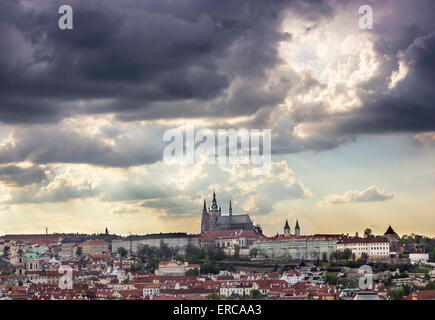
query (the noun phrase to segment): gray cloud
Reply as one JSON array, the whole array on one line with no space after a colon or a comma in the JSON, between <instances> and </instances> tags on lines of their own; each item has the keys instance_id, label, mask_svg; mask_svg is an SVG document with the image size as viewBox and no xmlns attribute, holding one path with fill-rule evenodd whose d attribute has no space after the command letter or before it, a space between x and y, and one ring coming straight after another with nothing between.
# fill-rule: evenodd
<instances>
[{"instance_id":1,"label":"gray cloud","mask_svg":"<svg viewBox=\"0 0 435 320\"><path fill-rule=\"evenodd\" d=\"M10 186L24 186L32 184L39 183L47 179L46 169L37 166L27 167L25 168L13 165L6 166L0 166L0 182Z\"/></svg>"},{"instance_id":2,"label":"gray cloud","mask_svg":"<svg viewBox=\"0 0 435 320\"><path fill-rule=\"evenodd\" d=\"M3 107L0 111L0 121L12 123L27 123L52 122L75 113L116 113L123 119L132 119L127 114L148 118L147 110L152 103L159 102L206 101L221 95L237 76L258 81L265 78L265 71L280 62L276 47L279 41L288 40L290 35L281 33L278 29L285 9L290 7L299 12L310 12L308 18L314 19L331 14L331 8L321 0L303 6L297 1L232 1L190 0L182 5L174 1L122 1L87 2L89 1L67 1L74 9L74 29L64 32L57 27L59 1L33 1L29 3L2 1L2 22L1 34L3 41L0 63L0 102ZM163 118L177 116L207 116L209 111L200 108L186 109L180 114L175 106L169 110L164 110L154 117ZM220 105L220 111L225 110L226 115L235 115L248 112L244 108L251 108L249 112L255 112L261 105L253 108L248 100L233 109L231 105ZM102 105L94 106L93 101L99 99L111 99ZM242 90L246 100L251 92Z\"/></svg>"},{"instance_id":3,"label":"gray cloud","mask_svg":"<svg viewBox=\"0 0 435 320\"><path fill-rule=\"evenodd\" d=\"M79 128L56 125L57 126L21 128L15 129L11 134L11 141L5 142L0 146L0 163L28 161L38 164L53 163L83 163L115 167L125 167L151 163L161 160L164 146L162 139L164 127L140 127L127 133L118 131L114 128L110 130L104 128L99 134L92 135L81 132Z\"/></svg>"},{"instance_id":4,"label":"gray cloud","mask_svg":"<svg viewBox=\"0 0 435 320\"><path fill-rule=\"evenodd\" d=\"M338 204L356 202L369 202L384 201L389 200L394 198L394 194L390 193L385 193L376 186L371 186L361 191L355 190L345 192L343 195L331 194L325 197L319 204L322 205Z\"/></svg>"}]
</instances>

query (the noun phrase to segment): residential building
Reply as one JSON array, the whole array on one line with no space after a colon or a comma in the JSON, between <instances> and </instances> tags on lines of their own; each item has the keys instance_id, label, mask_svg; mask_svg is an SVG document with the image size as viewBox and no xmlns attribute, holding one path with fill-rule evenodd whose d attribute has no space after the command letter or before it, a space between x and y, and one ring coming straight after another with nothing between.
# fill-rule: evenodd
<instances>
[{"instance_id":1,"label":"residential building","mask_svg":"<svg viewBox=\"0 0 435 320\"><path fill-rule=\"evenodd\" d=\"M410 253L409 254L409 259L411 264L423 264L428 262L429 258L429 254L424 252L412 252Z\"/></svg>"},{"instance_id":2,"label":"residential building","mask_svg":"<svg viewBox=\"0 0 435 320\"><path fill-rule=\"evenodd\" d=\"M233 283L227 282L229 283L223 283L220 288L220 295L225 297L236 296L249 296L254 288L252 283L251 282L247 283Z\"/></svg>"},{"instance_id":3,"label":"residential building","mask_svg":"<svg viewBox=\"0 0 435 320\"><path fill-rule=\"evenodd\" d=\"M278 236L267 238L260 238L254 242L250 249L254 248L258 250L258 254L267 258L289 258L303 260L329 259L331 253L336 251L336 245L342 235L311 235L301 236L291 235L289 236Z\"/></svg>"},{"instance_id":4,"label":"residential building","mask_svg":"<svg viewBox=\"0 0 435 320\"><path fill-rule=\"evenodd\" d=\"M355 255L355 258L365 257L375 259L384 259L390 257L390 243L386 238L382 237L371 237L367 238L351 237L350 238L346 237L341 239L337 244L337 251L343 251L347 249L351 250L352 254Z\"/></svg>"},{"instance_id":5,"label":"residential building","mask_svg":"<svg viewBox=\"0 0 435 320\"><path fill-rule=\"evenodd\" d=\"M200 269L200 265L196 264L189 264L186 262L172 260L170 261L166 261L160 262L158 269L155 270L155 274L159 276L184 276L187 271L193 269Z\"/></svg>"},{"instance_id":6,"label":"residential building","mask_svg":"<svg viewBox=\"0 0 435 320\"><path fill-rule=\"evenodd\" d=\"M155 296L159 295L160 291L160 285L158 284L152 283L148 283L143 285L142 284L143 293L143 297L150 296Z\"/></svg>"}]
</instances>

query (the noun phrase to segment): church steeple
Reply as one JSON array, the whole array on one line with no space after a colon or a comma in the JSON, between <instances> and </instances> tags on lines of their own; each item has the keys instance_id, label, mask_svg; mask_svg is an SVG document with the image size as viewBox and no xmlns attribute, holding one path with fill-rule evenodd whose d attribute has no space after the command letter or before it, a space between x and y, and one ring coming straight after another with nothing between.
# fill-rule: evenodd
<instances>
[{"instance_id":1,"label":"church steeple","mask_svg":"<svg viewBox=\"0 0 435 320\"><path fill-rule=\"evenodd\" d=\"M204 199L203 212L206 212L207 210L206 203L206 199Z\"/></svg>"},{"instance_id":2,"label":"church steeple","mask_svg":"<svg viewBox=\"0 0 435 320\"><path fill-rule=\"evenodd\" d=\"M288 223L288 222L287 218L286 221L284 228L284 235L290 235L290 227Z\"/></svg>"},{"instance_id":3,"label":"church steeple","mask_svg":"<svg viewBox=\"0 0 435 320\"><path fill-rule=\"evenodd\" d=\"M218 207L216 198L215 191L214 191L213 195L212 208L210 209L214 210L218 210Z\"/></svg>"},{"instance_id":4,"label":"church steeple","mask_svg":"<svg viewBox=\"0 0 435 320\"><path fill-rule=\"evenodd\" d=\"M229 202L229 215L232 216L232 208L231 199Z\"/></svg>"},{"instance_id":5,"label":"church steeple","mask_svg":"<svg viewBox=\"0 0 435 320\"><path fill-rule=\"evenodd\" d=\"M295 229L295 234L296 236L300 236L300 228L298 223L298 219L296 222Z\"/></svg>"}]
</instances>

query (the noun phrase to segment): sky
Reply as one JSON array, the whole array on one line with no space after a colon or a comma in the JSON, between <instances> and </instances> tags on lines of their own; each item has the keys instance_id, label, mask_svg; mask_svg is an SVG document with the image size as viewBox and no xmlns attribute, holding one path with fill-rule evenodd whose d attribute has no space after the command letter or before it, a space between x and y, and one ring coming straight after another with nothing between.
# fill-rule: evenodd
<instances>
[{"instance_id":1,"label":"sky","mask_svg":"<svg viewBox=\"0 0 435 320\"><path fill-rule=\"evenodd\" d=\"M234 213L248 213L268 236L281 232L287 218L292 229L298 219L302 234L325 233L362 233L365 228L371 228L375 234L383 234L390 223L399 235L413 233L435 236L435 89L435 2L402 0L364 1L318 0L314 1L156 0L137 1L97 0L60 1L50 0L0 1L0 234L53 232L101 233L106 229L116 234L172 232L198 233L204 197L209 205L214 190L225 214L231 198ZM271 170L265 175L253 175L249 164L168 163L163 161L164 131L175 128L184 129L187 123L193 123L196 129L271 129ZM65 3L73 8L73 30L60 30L58 8ZM360 29L360 5L370 5L373 13L373 29Z\"/></svg>"}]
</instances>

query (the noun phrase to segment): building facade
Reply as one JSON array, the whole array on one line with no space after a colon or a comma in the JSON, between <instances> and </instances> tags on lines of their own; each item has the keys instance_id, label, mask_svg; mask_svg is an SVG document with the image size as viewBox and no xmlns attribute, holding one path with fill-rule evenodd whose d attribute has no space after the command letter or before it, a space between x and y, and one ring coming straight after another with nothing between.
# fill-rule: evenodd
<instances>
[{"instance_id":1,"label":"building facade","mask_svg":"<svg viewBox=\"0 0 435 320\"><path fill-rule=\"evenodd\" d=\"M160 276L184 276L188 270L194 269L198 269L199 272L200 266L197 264L189 264L185 262L173 260L171 261L166 261L160 262L158 269L155 270L155 275Z\"/></svg>"},{"instance_id":2,"label":"building facade","mask_svg":"<svg viewBox=\"0 0 435 320\"><path fill-rule=\"evenodd\" d=\"M347 249L351 250L352 254L357 258L365 257L373 259L385 259L390 257L390 243L386 238L380 237L361 238L357 237L352 237L350 238L344 238L340 240L337 244L337 251L343 251Z\"/></svg>"},{"instance_id":3,"label":"building facade","mask_svg":"<svg viewBox=\"0 0 435 320\"><path fill-rule=\"evenodd\" d=\"M204 201L203 211L201 217L201 233L212 232L220 230L234 230L238 229L249 230L253 230L260 235L262 231L260 226L254 226L253 222L248 214L241 214L233 215L232 210L232 205L230 200L229 206L229 210L228 215L222 215L222 209L217 203L215 192L213 194L212 206L207 209L205 198Z\"/></svg>"},{"instance_id":4,"label":"building facade","mask_svg":"<svg viewBox=\"0 0 435 320\"><path fill-rule=\"evenodd\" d=\"M244 230L241 229L237 230L222 230L213 232L209 232L201 234L198 238L199 248L208 248L212 249L219 248L223 250L226 254L233 255L235 252L236 245L240 248L240 254L242 255L249 252L249 247L259 238L258 234L251 230Z\"/></svg>"},{"instance_id":5,"label":"building facade","mask_svg":"<svg viewBox=\"0 0 435 320\"><path fill-rule=\"evenodd\" d=\"M268 258L290 258L300 260L310 260L325 259L329 260L331 253L336 251L337 247L337 243L339 240L339 236L335 235L321 235L299 236L291 235L289 236L280 236L268 238L260 238L252 244L251 249L258 249L258 254Z\"/></svg>"}]
</instances>

